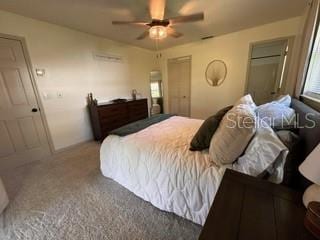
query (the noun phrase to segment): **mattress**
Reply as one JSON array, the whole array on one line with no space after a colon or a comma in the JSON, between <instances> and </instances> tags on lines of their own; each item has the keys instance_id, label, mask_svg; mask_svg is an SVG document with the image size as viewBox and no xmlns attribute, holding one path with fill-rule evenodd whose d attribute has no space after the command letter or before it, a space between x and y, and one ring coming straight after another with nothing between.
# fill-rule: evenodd
<instances>
[{"instance_id":1,"label":"mattress","mask_svg":"<svg viewBox=\"0 0 320 240\"><path fill-rule=\"evenodd\" d=\"M211 205L222 178L225 168L218 168L210 159L208 151L196 152L189 151L189 144L194 135L204 121L175 116L156 124L136 133L123 137L111 135L105 139L101 147L100 157L101 159L101 171L104 176L113 179L144 200L149 202L159 209L177 214L198 224L203 225L205 221Z\"/></svg>"}]
</instances>

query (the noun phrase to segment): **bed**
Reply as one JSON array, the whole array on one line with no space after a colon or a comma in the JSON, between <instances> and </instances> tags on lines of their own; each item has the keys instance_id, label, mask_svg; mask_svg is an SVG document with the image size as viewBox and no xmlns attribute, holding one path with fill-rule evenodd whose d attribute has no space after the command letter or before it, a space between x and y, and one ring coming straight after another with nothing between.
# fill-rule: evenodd
<instances>
[{"instance_id":1,"label":"bed","mask_svg":"<svg viewBox=\"0 0 320 240\"><path fill-rule=\"evenodd\" d=\"M108 177L113 179L143 199L151 203L156 207L162 210L175 213L180 216L188 219L199 224L204 224L208 212L224 172L224 168L218 168L210 162L209 156L209 152L193 152L189 151L189 146L191 139L202 123L202 120L189 119L182 117L174 116L166 120L151 126L134 134L123 137L112 135L106 138L101 147L101 170L104 176Z\"/></svg>"},{"instance_id":2,"label":"bed","mask_svg":"<svg viewBox=\"0 0 320 240\"><path fill-rule=\"evenodd\" d=\"M208 151L195 152L189 151L190 142L196 132L202 124L203 120L192 119L176 116L174 116L155 124L135 133L123 137L111 135L104 140L101 146L100 154L101 164L101 170L103 175L114 180L125 187L136 195L160 209L168 212L172 212L182 217L201 225L205 223L206 218L226 168L233 168L232 164L219 167L211 161ZM301 107L301 102L293 102L293 104ZM308 141L309 137L304 136L304 141Z\"/></svg>"}]
</instances>

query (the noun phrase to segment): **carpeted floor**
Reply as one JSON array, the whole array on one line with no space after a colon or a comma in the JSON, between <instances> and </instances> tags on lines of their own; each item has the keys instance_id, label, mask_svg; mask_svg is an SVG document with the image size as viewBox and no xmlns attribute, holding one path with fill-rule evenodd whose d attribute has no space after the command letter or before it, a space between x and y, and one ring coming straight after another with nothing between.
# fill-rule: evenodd
<instances>
[{"instance_id":1,"label":"carpeted floor","mask_svg":"<svg viewBox=\"0 0 320 240\"><path fill-rule=\"evenodd\" d=\"M112 239L176 239L197 239L201 231L201 227L170 213L160 211L147 202L142 200L115 182L102 176L99 170L99 145L92 142L56 155L50 160L34 163L17 169L13 172L7 172L2 176L11 200L10 205L0 217L0 240L20 240L24 239L33 240L53 240Z\"/></svg>"}]
</instances>

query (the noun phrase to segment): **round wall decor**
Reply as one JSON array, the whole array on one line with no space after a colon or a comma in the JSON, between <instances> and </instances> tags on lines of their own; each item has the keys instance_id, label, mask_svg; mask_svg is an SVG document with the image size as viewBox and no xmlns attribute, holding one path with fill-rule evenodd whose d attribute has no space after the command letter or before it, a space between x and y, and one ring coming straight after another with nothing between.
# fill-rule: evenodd
<instances>
[{"instance_id":1,"label":"round wall decor","mask_svg":"<svg viewBox=\"0 0 320 240\"><path fill-rule=\"evenodd\" d=\"M227 67L224 61L220 60L213 60L213 61L209 63L206 69L205 76L206 76L206 80L210 86L217 86L221 85L224 81L227 75Z\"/></svg>"}]
</instances>

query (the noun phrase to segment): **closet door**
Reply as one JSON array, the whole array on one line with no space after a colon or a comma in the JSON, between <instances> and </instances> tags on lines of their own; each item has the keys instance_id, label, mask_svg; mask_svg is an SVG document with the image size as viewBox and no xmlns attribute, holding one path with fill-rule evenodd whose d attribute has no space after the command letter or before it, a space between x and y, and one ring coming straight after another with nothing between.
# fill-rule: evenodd
<instances>
[{"instance_id":1,"label":"closet door","mask_svg":"<svg viewBox=\"0 0 320 240\"><path fill-rule=\"evenodd\" d=\"M189 117L190 115L190 93L191 71L191 61L190 57L184 57L186 58L170 59L168 62L168 75L169 109L170 113L176 114L180 116L184 116Z\"/></svg>"}]
</instances>

